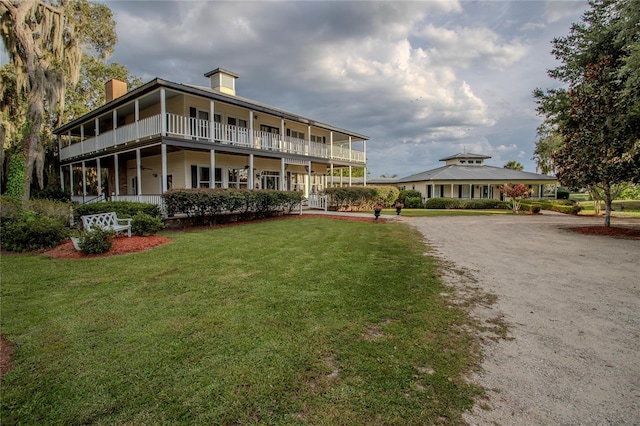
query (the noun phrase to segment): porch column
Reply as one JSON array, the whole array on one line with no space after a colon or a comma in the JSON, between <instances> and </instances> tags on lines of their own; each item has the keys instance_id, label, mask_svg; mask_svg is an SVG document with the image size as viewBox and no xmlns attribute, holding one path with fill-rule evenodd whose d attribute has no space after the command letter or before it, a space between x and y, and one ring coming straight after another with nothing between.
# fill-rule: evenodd
<instances>
[{"instance_id":1,"label":"porch column","mask_svg":"<svg viewBox=\"0 0 640 426\"><path fill-rule=\"evenodd\" d=\"M73 193L74 190L73 185L73 165L71 162L69 165L69 171L70 183L69 187L70 191L70 196L71 196L75 195Z\"/></svg>"},{"instance_id":2,"label":"porch column","mask_svg":"<svg viewBox=\"0 0 640 426\"><path fill-rule=\"evenodd\" d=\"M352 139L350 135L348 140L349 146L349 160L351 163L352 159Z\"/></svg>"},{"instance_id":3,"label":"porch column","mask_svg":"<svg viewBox=\"0 0 640 426\"><path fill-rule=\"evenodd\" d=\"M136 175L137 179L136 180L137 182L136 195L140 195L142 194L141 181L141 171L142 167L141 163L141 159L140 148L136 149Z\"/></svg>"},{"instance_id":4,"label":"porch column","mask_svg":"<svg viewBox=\"0 0 640 426\"><path fill-rule=\"evenodd\" d=\"M436 184L432 183L432 198L438 198L435 193L435 185Z\"/></svg>"},{"instance_id":5,"label":"porch column","mask_svg":"<svg viewBox=\"0 0 640 426\"><path fill-rule=\"evenodd\" d=\"M285 172L286 165L284 157L282 158L281 159L281 172L280 185L280 189L281 191L285 191L286 190L285 183L286 185L285 181L286 175L285 176L286 170Z\"/></svg>"},{"instance_id":6,"label":"porch column","mask_svg":"<svg viewBox=\"0 0 640 426\"><path fill-rule=\"evenodd\" d=\"M115 195L118 196L120 195L119 173L119 166L118 155L116 152L114 155L115 181Z\"/></svg>"},{"instance_id":7,"label":"porch column","mask_svg":"<svg viewBox=\"0 0 640 426\"><path fill-rule=\"evenodd\" d=\"M163 194L168 190L167 185L167 146L163 143L161 146L161 189Z\"/></svg>"},{"instance_id":8,"label":"porch column","mask_svg":"<svg viewBox=\"0 0 640 426\"><path fill-rule=\"evenodd\" d=\"M334 183L334 165L332 161L330 164L330 186L333 187Z\"/></svg>"},{"instance_id":9,"label":"porch column","mask_svg":"<svg viewBox=\"0 0 640 426\"><path fill-rule=\"evenodd\" d=\"M94 142L95 146L92 148L96 151L98 151L98 137L100 133L99 124L99 119L97 118L94 119L95 131L95 138Z\"/></svg>"},{"instance_id":10,"label":"porch column","mask_svg":"<svg viewBox=\"0 0 640 426\"><path fill-rule=\"evenodd\" d=\"M210 138L213 143L215 140L215 112L214 101L210 99L209 111L210 123Z\"/></svg>"},{"instance_id":11,"label":"porch column","mask_svg":"<svg viewBox=\"0 0 640 426\"><path fill-rule=\"evenodd\" d=\"M333 159L333 131L331 131L330 134L330 158Z\"/></svg>"},{"instance_id":12,"label":"porch column","mask_svg":"<svg viewBox=\"0 0 640 426\"><path fill-rule=\"evenodd\" d=\"M470 184L469 185L469 199L472 199L472 186L474 185Z\"/></svg>"},{"instance_id":13,"label":"porch column","mask_svg":"<svg viewBox=\"0 0 640 426\"><path fill-rule=\"evenodd\" d=\"M209 188L215 188L215 150L211 148L210 153L210 177Z\"/></svg>"},{"instance_id":14,"label":"porch column","mask_svg":"<svg viewBox=\"0 0 640 426\"><path fill-rule=\"evenodd\" d=\"M102 192L101 172L101 165L100 158L98 158L96 159L97 169L97 194L99 197Z\"/></svg>"},{"instance_id":15,"label":"porch column","mask_svg":"<svg viewBox=\"0 0 640 426\"><path fill-rule=\"evenodd\" d=\"M366 140L364 140L363 143L363 147L364 153L363 151L364 157L364 162L365 160L364 167L364 172L363 177L364 181L364 186L367 186L367 177L366 156Z\"/></svg>"},{"instance_id":16,"label":"porch column","mask_svg":"<svg viewBox=\"0 0 640 426\"><path fill-rule=\"evenodd\" d=\"M454 198L454 185L452 182L450 185L450 198Z\"/></svg>"},{"instance_id":17,"label":"porch column","mask_svg":"<svg viewBox=\"0 0 640 426\"><path fill-rule=\"evenodd\" d=\"M85 201L86 193L86 172L85 161L82 161L82 191L83 201Z\"/></svg>"},{"instance_id":18,"label":"porch column","mask_svg":"<svg viewBox=\"0 0 640 426\"><path fill-rule=\"evenodd\" d=\"M351 187L352 185L352 167L353 166L349 165L349 185L347 186Z\"/></svg>"},{"instance_id":19,"label":"porch column","mask_svg":"<svg viewBox=\"0 0 640 426\"><path fill-rule=\"evenodd\" d=\"M309 196L311 193L311 180L312 162L310 161L308 161L308 172L306 190L306 196Z\"/></svg>"},{"instance_id":20,"label":"porch column","mask_svg":"<svg viewBox=\"0 0 640 426\"><path fill-rule=\"evenodd\" d=\"M281 118L280 121L281 126L280 129L281 134L280 135L279 139L279 143L278 147L281 152L284 145L285 129L284 130L285 123L283 118Z\"/></svg>"},{"instance_id":21,"label":"porch column","mask_svg":"<svg viewBox=\"0 0 640 426\"><path fill-rule=\"evenodd\" d=\"M116 130L118 126L117 125L117 111L115 108L112 113L112 120L113 126L112 130L113 136L113 145L116 146L117 144L117 134Z\"/></svg>"},{"instance_id":22,"label":"porch column","mask_svg":"<svg viewBox=\"0 0 640 426\"><path fill-rule=\"evenodd\" d=\"M250 153L249 158L249 168L248 185L248 189L255 189L254 184L254 155Z\"/></svg>"},{"instance_id":23,"label":"porch column","mask_svg":"<svg viewBox=\"0 0 640 426\"><path fill-rule=\"evenodd\" d=\"M307 145L309 146L308 151L311 152L311 148L310 150L311 144L311 127L309 124L307 127Z\"/></svg>"},{"instance_id":24,"label":"porch column","mask_svg":"<svg viewBox=\"0 0 640 426\"><path fill-rule=\"evenodd\" d=\"M248 141L247 142L251 147L255 146L255 142L254 123L254 112L253 110L249 110L249 117L248 121L249 129Z\"/></svg>"},{"instance_id":25,"label":"porch column","mask_svg":"<svg viewBox=\"0 0 640 426\"><path fill-rule=\"evenodd\" d=\"M166 101L165 97L166 93L164 88L160 88L160 95L161 117L161 136L166 136L167 129L166 116Z\"/></svg>"},{"instance_id":26,"label":"porch column","mask_svg":"<svg viewBox=\"0 0 640 426\"><path fill-rule=\"evenodd\" d=\"M139 113L139 101L137 98L134 102L134 115L135 127L136 135L135 133L136 141L139 141L140 134L139 133L139 118L140 120Z\"/></svg>"}]
</instances>

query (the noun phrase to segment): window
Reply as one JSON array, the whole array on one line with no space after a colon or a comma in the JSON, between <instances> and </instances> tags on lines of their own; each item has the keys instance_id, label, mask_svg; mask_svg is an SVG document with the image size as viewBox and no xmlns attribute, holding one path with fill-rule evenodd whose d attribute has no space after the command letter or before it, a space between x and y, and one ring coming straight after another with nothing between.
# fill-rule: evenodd
<instances>
[{"instance_id":1,"label":"window","mask_svg":"<svg viewBox=\"0 0 640 426\"><path fill-rule=\"evenodd\" d=\"M312 142L321 143L326 143L326 140L324 136L312 135L311 136L311 140Z\"/></svg>"},{"instance_id":2,"label":"window","mask_svg":"<svg viewBox=\"0 0 640 426\"><path fill-rule=\"evenodd\" d=\"M260 127L260 131L263 132L271 133L276 134L280 134L280 129L276 127L274 127L267 125L261 124Z\"/></svg>"},{"instance_id":3,"label":"window","mask_svg":"<svg viewBox=\"0 0 640 426\"><path fill-rule=\"evenodd\" d=\"M287 135L292 137L295 138L304 140L305 138L305 134L304 132L300 132L295 130L287 129Z\"/></svg>"},{"instance_id":4,"label":"window","mask_svg":"<svg viewBox=\"0 0 640 426\"><path fill-rule=\"evenodd\" d=\"M198 187L201 188L209 188L210 180L210 168L208 167L198 167Z\"/></svg>"},{"instance_id":5,"label":"window","mask_svg":"<svg viewBox=\"0 0 640 426\"><path fill-rule=\"evenodd\" d=\"M248 169L242 168L228 168L228 184L230 188L246 188L248 183Z\"/></svg>"},{"instance_id":6,"label":"window","mask_svg":"<svg viewBox=\"0 0 640 426\"><path fill-rule=\"evenodd\" d=\"M222 188L223 184L222 177L222 168L220 168L216 167L215 170L214 175L214 187L217 188Z\"/></svg>"},{"instance_id":7,"label":"window","mask_svg":"<svg viewBox=\"0 0 640 426\"><path fill-rule=\"evenodd\" d=\"M193 139L208 138L209 134L209 112L204 110L198 109L190 106L190 133Z\"/></svg>"}]
</instances>

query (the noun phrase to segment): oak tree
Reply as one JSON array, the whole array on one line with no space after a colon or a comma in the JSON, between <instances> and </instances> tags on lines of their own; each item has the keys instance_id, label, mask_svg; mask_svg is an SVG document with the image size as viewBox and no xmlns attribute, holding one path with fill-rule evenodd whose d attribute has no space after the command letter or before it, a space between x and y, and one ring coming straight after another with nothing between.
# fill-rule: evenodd
<instances>
[{"instance_id":1,"label":"oak tree","mask_svg":"<svg viewBox=\"0 0 640 426\"><path fill-rule=\"evenodd\" d=\"M39 186L43 186L44 149L41 136L47 113L56 118L56 125L61 123L67 84L74 85L79 76L83 50L101 58L109 56L116 41L115 24L111 12L106 6L84 0L73 1L59 0L55 1L33 0L0 0L0 33L15 70L16 91L26 97L26 115L22 133L21 149L25 157L26 167L22 198L29 199L32 180L35 172Z\"/></svg>"},{"instance_id":2,"label":"oak tree","mask_svg":"<svg viewBox=\"0 0 640 426\"><path fill-rule=\"evenodd\" d=\"M534 93L538 103L538 112L544 116L547 125L558 130L562 138L561 146L555 151L553 163L560 183L570 187L595 187L604 195L605 207L605 226L610 226L611 205L614 195L612 188L620 183L638 180L640 164L640 116L629 107L632 103L632 93L636 94L639 88L632 78L635 74L625 67L638 42L636 25L628 38L620 36L626 16L622 12L634 4L638 4L638 0L592 0L580 23L573 25L568 36L554 39L552 52L562 65L550 70L548 75L565 83L569 87L544 91L537 89Z\"/></svg>"}]
</instances>

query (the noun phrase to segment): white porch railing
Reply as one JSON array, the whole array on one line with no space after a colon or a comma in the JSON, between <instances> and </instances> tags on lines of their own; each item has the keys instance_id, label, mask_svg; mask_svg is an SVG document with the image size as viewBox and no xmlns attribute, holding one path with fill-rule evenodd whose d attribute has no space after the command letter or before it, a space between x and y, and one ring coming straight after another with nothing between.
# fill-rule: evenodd
<instances>
[{"instance_id":1,"label":"white porch railing","mask_svg":"<svg viewBox=\"0 0 640 426\"><path fill-rule=\"evenodd\" d=\"M211 121L168 113L166 117L166 132L169 136L215 143L300 155L365 163L364 152L337 145L332 146L291 137L262 131L254 131L252 139L248 128L220 123L213 123L213 138ZM154 115L100 134L61 148L59 159L63 160L104 150L124 143L141 140L145 138L159 136L162 131L161 115Z\"/></svg>"},{"instance_id":2,"label":"white porch railing","mask_svg":"<svg viewBox=\"0 0 640 426\"><path fill-rule=\"evenodd\" d=\"M320 209L326 211L327 211L327 205L328 197L327 195L317 194L309 194L308 199L308 207L314 209Z\"/></svg>"},{"instance_id":3,"label":"white porch railing","mask_svg":"<svg viewBox=\"0 0 640 426\"><path fill-rule=\"evenodd\" d=\"M112 195L110 198L111 201L128 201L144 203L151 204L155 204L159 206L162 212L164 212L164 200L161 194L156 194L154 195Z\"/></svg>"}]
</instances>

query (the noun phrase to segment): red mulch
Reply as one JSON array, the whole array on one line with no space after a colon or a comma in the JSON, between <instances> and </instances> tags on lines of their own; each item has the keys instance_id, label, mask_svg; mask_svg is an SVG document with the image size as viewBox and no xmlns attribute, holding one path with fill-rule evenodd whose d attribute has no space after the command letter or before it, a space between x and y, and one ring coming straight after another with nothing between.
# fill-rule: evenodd
<instances>
[{"instance_id":1,"label":"red mulch","mask_svg":"<svg viewBox=\"0 0 640 426\"><path fill-rule=\"evenodd\" d=\"M170 243L172 240L168 238L159 236L146 236L148 237L134 236L130 237L124 236L120 236L114 239L113 246L109 252L100 254L87 254L75 250L71 241L66 242L42 253L46 256L57 258L75 259L105 257L133 253L147 250L165 244Z\"/></svg>"},{"instance_id":2,"label":"red mulch","mask_svg":"<svg viewBox=\"0 0 640 426\"><path fill-rule=\"evenodd\" d=\"M569 228L570 230L581 234L588 235L594 235L614 237L629 239L640 239L640 229L627 228L621 227L617 227L609 226L611 227L597 226L583 226L581 227L573 227Z\"/></svg>"}]
</instances>

